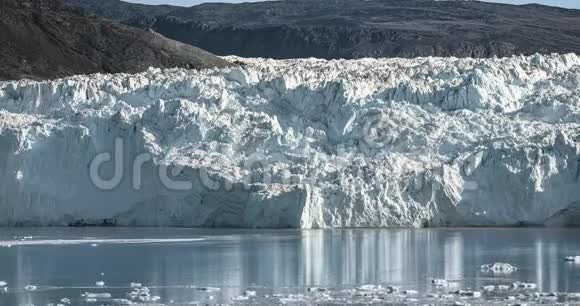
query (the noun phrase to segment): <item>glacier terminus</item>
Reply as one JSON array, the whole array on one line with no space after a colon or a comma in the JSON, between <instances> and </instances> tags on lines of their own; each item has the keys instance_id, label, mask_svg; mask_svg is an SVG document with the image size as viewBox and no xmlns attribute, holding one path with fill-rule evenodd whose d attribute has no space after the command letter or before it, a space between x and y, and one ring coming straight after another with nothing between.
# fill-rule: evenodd
<instances>
[{"instance_id":1,"label":"glacier terminus","mask_svg":"<svg viewBox=\"0 0 580 306\"><path fill-rule=\"evenodd\" d=\"M229 227L256 228L408 227L549 225L554 226L576 225L580 210L580 58L572 53L483 59L436 58L333 60L305 59L279 60L224 57L239 66L201 70L153 69L137 74L95 74L41 82L26 80L0 82L0 226L66 226L76 222L99 223L103 220L124 226Z\"/></svg>"}]
</instances>

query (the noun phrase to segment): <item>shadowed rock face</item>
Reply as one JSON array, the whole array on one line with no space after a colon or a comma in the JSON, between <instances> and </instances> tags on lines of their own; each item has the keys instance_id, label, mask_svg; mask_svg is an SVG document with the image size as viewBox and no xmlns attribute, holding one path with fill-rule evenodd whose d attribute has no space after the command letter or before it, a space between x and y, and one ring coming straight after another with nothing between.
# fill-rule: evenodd
<instances>
[{"instance_id":1,"label":"shadowed rock face","mask_svg":"<svg viewBox=\"0 0 580 306\"><path fill-rule=\"evenodd\" d=\"M507 56L517 54L580 52L580 11L537 5L525 5L521 6L473 1L393 0L380 1L340 0L333 1L307 0L271 1L257 3L233 4L204 4L189 8L144 6L128 4L120 1L66 0L68 4L139 27L150 28L170 38L199 47L220 55L236 55L249 57L292 58L309 57L330 58L395 57L438 56L477 57ZM126 17L129 6L136 13Z\"/></svg>"},{"instance_id":2,"label":"shadowed rock face","mask_svg":"<svg viewBox=\"0 0 580 306\"><path fill-rule=\"evenodd\" d=\"M64 0L65 5L98 15L114 21L123 21L138 18L152 17L169 14L173 11L182 7L167 5L147 5L134 3L124 2L117 0L96 0L92 1L76 0Z\"/></svg>"},{"instance_id":3,"label":"shadowed rock face","mask_svg":"<svg viewBox=\"0 0 580 306\"><path fill-rule=\"evenodd\" d=\"M168 68L179 67L196 69L227 65L227 62L209 53L197 48L168 39L157 33L110 22L99 17L91 17L63 8L61 2L52 0L0 0L0 55L0 79L50 79L78 74L127 72L132 73L143 71L150 67Z\"/></svg>"}]
</instances>

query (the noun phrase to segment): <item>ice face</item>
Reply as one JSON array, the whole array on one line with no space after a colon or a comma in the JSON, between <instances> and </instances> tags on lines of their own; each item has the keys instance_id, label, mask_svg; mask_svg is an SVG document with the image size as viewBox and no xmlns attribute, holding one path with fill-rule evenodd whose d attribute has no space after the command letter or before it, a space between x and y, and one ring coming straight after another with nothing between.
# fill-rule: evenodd
<instances>
[{"instance_id":1,"label":"ice face","mask_svg":"<svg viewBox=\"0 0 580 306\"><path fill-rule=\"evenodd\" d=\"M544 224L552 215L563 221L568 207L579 204L580 60L575 54L494 59L467 59L445 58L337 60L281 60L228 58L246 63L240 67L199 71L151 69L143 74L91 75L44 82L20 81L0 82L0 225L97 225L290 228Z\"/></svg>"}]
</instances>

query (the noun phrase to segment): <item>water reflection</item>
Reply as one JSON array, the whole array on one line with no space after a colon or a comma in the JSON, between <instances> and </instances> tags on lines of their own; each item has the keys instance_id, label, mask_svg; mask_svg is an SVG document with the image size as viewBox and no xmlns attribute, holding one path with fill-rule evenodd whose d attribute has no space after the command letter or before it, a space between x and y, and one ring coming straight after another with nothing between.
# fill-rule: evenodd
<instances>
[{"instance_id":1,"label":"water reflection","mask_svg":"<svg viewBox=\"0 0 580 306\"><path fill-rule=\"evenodd\" d=\"M206 237L204 241L194 243L138 245L25 246L0 249L0 280L7 280L13 287L22 288L30 284L41 286L61 286L65 288L54 291L21 292L0 296L0 300L14 298L19 305L53 302L57 296L73 295L71 287L90 287L102 279L108 286L122 287L131 282L141 282L153 287L153 291L168 300L191 301L207 298L210 293L183 288L179 286L209 286L222 288L216 298L226 300L241 293L249 287L260 287L275 293L313 286L340 288L357 286L363 284L393 284L425 292L433 289L430 284L431 278L443 278L458 282L464 287L479 287L490 282L507 283L518 280L536 282L542 291L580 291L580 266L563 262L563 256L580 254L580 230L510 229L464 230L438 229L413 230L409 229L385 230L374 229L299 231L224 231L174 230L170 231L135 229L96 230L82 233L56 229L48 229L40 233L43 238L126 237L150 238L153 232L157 238L193 237ZM507 262L517 266L519 270L511 275L495 276L482 273L478 266L496 261ZM31 235L25 230L20 230L19 236ZM127 290L111 288L121 295Z\"/></svg>"}]
</instances>

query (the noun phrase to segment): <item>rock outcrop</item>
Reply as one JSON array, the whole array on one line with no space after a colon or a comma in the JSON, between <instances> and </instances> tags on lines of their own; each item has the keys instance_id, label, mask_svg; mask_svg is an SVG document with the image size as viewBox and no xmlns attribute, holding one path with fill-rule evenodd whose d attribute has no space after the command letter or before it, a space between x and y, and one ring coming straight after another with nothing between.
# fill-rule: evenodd
<instances>
[{"instance_id":1,"label":"rock outcrop","mask_svg":"<svg viewBox=\"0 0 580 306\"><path fill-rule=\"evenodd\" d=\"M196 69L227 66L227 62L203 50L166 38L159 34L149 30L144 30L119 24L97 17L79 13L72 10L63 8L61 1L47 0L0 0L0 7L0 73L0 80L27 79L52 79L79 74L128 72L133 73L145 71L150 67L169 68L177 67Z\"/></svg>"}]
</instances>

